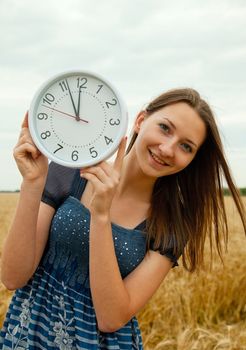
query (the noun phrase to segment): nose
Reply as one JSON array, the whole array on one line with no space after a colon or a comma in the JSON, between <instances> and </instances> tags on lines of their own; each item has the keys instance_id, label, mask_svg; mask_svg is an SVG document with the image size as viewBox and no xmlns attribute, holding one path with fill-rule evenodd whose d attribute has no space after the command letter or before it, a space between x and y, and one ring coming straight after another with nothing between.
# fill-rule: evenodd
<instances>
[{"instance_id":1,"label":"nose","mask_svg":"<svg viewBox=\"0 0 246 350\"><path fill-rule=\"evenodd\" d=\"M174 155L174 150L175 144L170 141L168 141L159 145L159 149L161 153L161 154L163 157L167 157L172 158Z\"/></svg>"}]
</instances>

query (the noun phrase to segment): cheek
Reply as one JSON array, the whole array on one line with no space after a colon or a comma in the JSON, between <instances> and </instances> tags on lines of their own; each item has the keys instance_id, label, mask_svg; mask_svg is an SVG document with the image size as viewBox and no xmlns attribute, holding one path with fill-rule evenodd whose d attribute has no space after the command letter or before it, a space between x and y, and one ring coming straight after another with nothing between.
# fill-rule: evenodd
<instances>
[{"instance_id":1,"label":"cheek","mask_svg":"<svg viewBox=\"0 0 246 350\"><path fill-rule=\"evenodd\" d=\"M148 154L147 150L148 142L146 142L146 137L145 139L146 134L143 138L142 135L138 135L134 144L134 149L133 149L135 156L136 161L142 170L144 170L143 169L147 163Z\"/></svg>"},{"instance_id":2,"label":"cheek","mask_svg":"<svg viewBox=\"0 0 246 350\"><path fill-rule=\"evenodd\" d=\"M181 170L185 168L192 162L195 157L196 154L184 154L181 150L180 153L178 157L176 159L177 163L176 163L177 165L180 169Z\"/></svg>"},{"instance_id":3,"label":"cheek","mask_svg":"<svg viewBox=\"0 0 246 350\"><path fill-rule=\"evenodd\" d=\"M137 146L140 149L146 148L147 146L155 144L158 142L157 138L155 134L153 136L153 132L149 132L151 131L144 127L143 126L139 133L136 140Z\"/></svg>"},{"instance_id":4,"label":"cheek","mask_svg":"<svg viewBox=\"0 0 246 350\"><path fill-rule=\"evenodd\" d=\"M143 149L144 145L145 145L145 141L146 141L142 134L143 133L139 133L137 137L134 145L135 145L136 152L139 152L139 150Z\"/></svg>"}]
</instances>

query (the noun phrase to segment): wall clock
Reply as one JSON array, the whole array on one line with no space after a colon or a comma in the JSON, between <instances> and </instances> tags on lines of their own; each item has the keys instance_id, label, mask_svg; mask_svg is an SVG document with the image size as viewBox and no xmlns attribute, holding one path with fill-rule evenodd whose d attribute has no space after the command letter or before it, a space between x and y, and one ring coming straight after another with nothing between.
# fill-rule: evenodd
<instances>
[{"instance_id":1,"label":"wall clock","mask_svg":"<svg viewBox=\"0 0 246 350\"><path fill-rule=\"evenodd\" d=\"M127 130L128 119L126 106L122 98L117 90L109 81L97 74L86 71L79 70L63 72L49 79L38 89L31 103L28 117L29 119L29 129L34 142L40 151L51 160L59 164L70 167L81 168L95 164L110 157L117 149L122 138L125 134Z\"/></svg>"}]
</instances>

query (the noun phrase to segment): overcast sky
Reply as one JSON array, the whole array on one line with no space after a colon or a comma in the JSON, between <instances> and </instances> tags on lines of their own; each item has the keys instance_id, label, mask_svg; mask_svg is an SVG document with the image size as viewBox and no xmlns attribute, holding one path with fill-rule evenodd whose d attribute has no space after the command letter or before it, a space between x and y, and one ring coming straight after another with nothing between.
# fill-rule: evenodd
<instances>
[{"instance_id":1,"label":"overcast sky","mask_svg":"<svg viewBox=\"0 0 246 350\"><path fill-rule=\"evenodd\" d=\"M73 68L93 71L103 76L112 82L122 94L128 107L131 126L136 113L151 99L165 90L176 87L194 87L209 102L215 113L225 146L227 157L238 186L246 186L246 38L246 0L219 0L215 1L193 0L180 1L152 0L107 0L61 0L38 1L28 0L0 0L0 38L1 42L0 65L0 110L1 114L0 135L0 159L1 165L0 190L20 188L21 179L12 156L12 150L17 140L22 119L37 88L48 78L60 72Z\"/></svg>"}]
</instances>

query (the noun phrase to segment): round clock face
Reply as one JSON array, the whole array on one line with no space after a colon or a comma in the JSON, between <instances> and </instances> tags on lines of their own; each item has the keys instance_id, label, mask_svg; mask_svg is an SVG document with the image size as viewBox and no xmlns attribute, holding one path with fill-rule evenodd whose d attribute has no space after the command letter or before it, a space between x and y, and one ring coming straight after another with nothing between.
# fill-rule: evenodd
<instances>
[{"instance_id":1,"label":"round clock face","mask_svg":"<svg viewBox=\"0 0 246 350\"><path fill-rule=\"evenodd\" d=\"M73 71L60 74L50 79L43 84L35 95L31 104L29 114L29 126L31 135L36 145L42 153L55 162L65 166L78 168L92 165L108 158L116 151L122 138L126 132L128 119L126 107L124 102L115 88L108 81L96 74L83 71Z\"/></svg>"}]
</instances>

